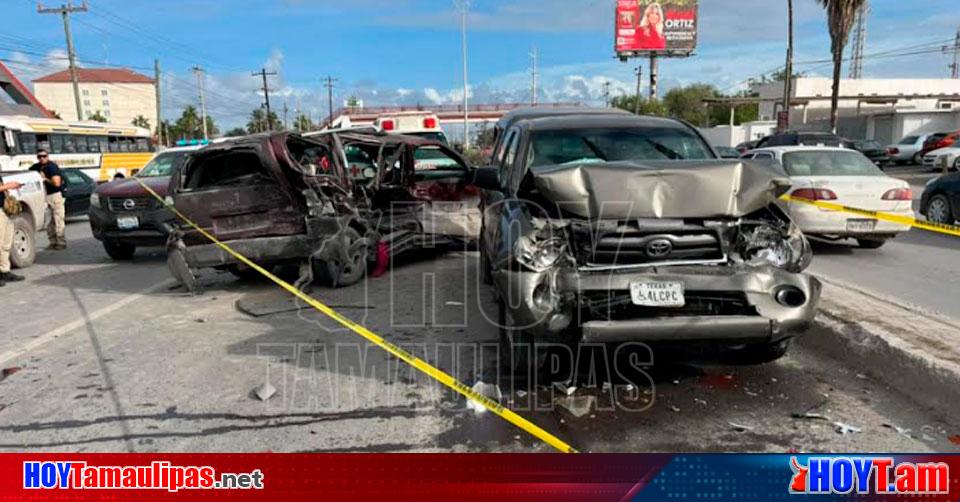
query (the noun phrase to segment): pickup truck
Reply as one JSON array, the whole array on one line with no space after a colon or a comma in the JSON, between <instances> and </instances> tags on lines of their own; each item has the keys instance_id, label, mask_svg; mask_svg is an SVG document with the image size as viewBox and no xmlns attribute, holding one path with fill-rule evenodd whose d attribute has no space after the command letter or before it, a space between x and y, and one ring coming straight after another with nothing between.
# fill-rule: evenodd
<instances>
[{"instance_id":1,"label":"pickup truck","mask_svg":"<svg viewBox=\"0 0 960 502\"><path fill-rule=\"evenodd\" d=\"M7 193L17 198L23 206L23 212L13 217L14 227L14 238L10 256L11 264L17 268L26 268L34 263L36 252L36 231L43 227L46 204L42 178L39 173L30 171L0 172L0 178L5 183L18 180L23 186L19 189Z\"/></svg>"}]
</instances>

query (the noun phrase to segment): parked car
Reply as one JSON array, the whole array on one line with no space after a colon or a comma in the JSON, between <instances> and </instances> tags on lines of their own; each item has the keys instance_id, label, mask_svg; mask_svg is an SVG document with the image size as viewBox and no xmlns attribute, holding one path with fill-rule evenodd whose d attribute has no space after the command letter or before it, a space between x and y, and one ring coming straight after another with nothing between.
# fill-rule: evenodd
<instances>
[{"instance_id":1,"label":"parked car","mask_svg":"<svg viewBox=\"0 0 960 502\"><path fill-rule=\"evenodd\" d=\"M912 192L908 183L885 174L860 152L837 147L774 147L755 150L754 154L769 154L779 163L792 182L791 195L808 200L823 200L861 209L886 212L913 218L912 203ZM872 249L879 248L889 239L911 228L907 225L903 225L836 211L826 211L812 205L801 202L789 202L784 205L793 220L805 234L830 239L855 238L861 247Z\"/></svg>"},{"instance_id":2,"label":"parked car","mask_svg":"<svg viewBox=\"0 0 960 502\"><path fill-rule=\"evenodd\" d=\"M928 182L922 195L919 212L926 217L928 221L944 224L953 224L960 219L960 172L953 172L933 179Z\"/></svg>"},{"instance_id":3,"label":"parked car","mask_svg":"<svg viewBox=\"0 0 960 502\"><path fill-rule=\"evenodd\" d=\"M923 156L921 152L924 143L929 135L924 134L920 135L911 135L903 138L897 143L886 147L891 160L895 163L901 164L906 163L911 163L917 165L921 164Z\"/></svg>"},{"instance_id":4,"label":"parked car","mask_svg":"<svg viewBox=\"0 0 960 502\"><path fill-rule=\"evenodd\" d=\"M10 255L11 265L16 268L27 268L34 263L36 255L36 232L43 227L46 208L46 196L43 181L39 173L32 171L2 171L0 177L4 183L15 181L20 182L23 186L19 189L7 193L17 198L21 202L22 212L12 217L14 228L14 235Z\"/></svg>"},{"instance_id":5,"label":"parked car","mask_svg":"<svg viewBox=\"0 0 960 502\"><path fill-rule=\"evenodd\" d=\"M781 133L767 136L758 141L753 149L778 146L823 146L846 147L852 147L851 142L832 133L826 132L804 131L789 131Z\"/></svg>"},{"instance_id":6,"label":"parked car","mask_svg":"<svg viewBox=\"0 0 960 502\"><path fill-rule=\"evenodd\" d=\"M63 183L63 193L65 200L65 211L67 217L87 215L90 205L90 198L97 186L95 181L79 169L70 168L61 170Z\"/></svg>"},{"instance_id":7,"label":"parked car","mask_svg":"<svg viewBox=\"0 0 960 502\"><path fill-rule=\"evenodd\" d=\"M750 150L756 147L756 146L760 141L758 138L757 140L753 140L742 142L735 146L735 149L741 154L745 153Z\"/></svg>"},{"instance_id":8,"label":"parked car","mask_svg":"<svg viewBox=\"0 0 960 502\"><path fill-rule=\"evenodd\" d=\"M943 170L945 166L947 169L956 168L960 168L960 143L953 146L936 149L929 152L923 156L922 165L929 170Z\"/></svg>"},{"instance_id":9,"label":"parked car","mask_svg":"<svg viewBox=\"0 0 960 502\"><path fill-rule=\"evenodd\" d=\"M721 158L730 159L735 159L740 157L740 152L736 149L732 147L722 146L715 146L714 148Z\"/></svg>"},{"instance_id":10,"label":"parked car","mask_svg":"<svg viewBox=\"0 0 960 502\"><path fill-rule=\"evenodd\" d=\"M930 134L924 142L920 154L921 157L925 157L929 153L935 150L952 146L957 140L960 135L960 131L954 132L941 132Z\"/></svg>"},{"instance_id":11,"label":"parked car","mask_svg":"<svg viewBox=\"0 0 960 502\"><path fill-rule=\"evenodd\" d=\"M887 164L890 160L890 156L886 148L882 146L879 142L872 140L856 140L852 142L852 148L858 151L870 160L879 166Z\"/></svg>"},{"instance_id":12,"label":"parked car","mask_svg":"<svg viewBox=\"0 0 960 502\"><path fill-rule=\"evenodd\" d=\"M450 240L475 239L479 231L478 191L469 184L474 171L459 154L440 141L393 134L334 131L309 138L289 133L261 134L223 141L195 153L170 181L170 194L177 210L233 249L262 266L300 265L303 283L317 282L335 287L353 285L364 277L370 263L383 268L391 256L419 246ZM243 278L252 272L190 226L179 223L168 241L168 264L173 275L190 290L196 289L195 270L209 267L225 269Z\"/></svg>"},{"instance_id":13,"label":"parked car","mask_svg":"<svg viewBox=\"0 0 960 502\"><path fill-rule=\"evenodd\" d=\"M162 197L166 197L171 177L186 161L190 154L200 149L203 145L195 145L168 149L158 154L132 178L115 179L98 187L89 198L89 220L93 236L101 242L107 254L115 260L127 260L133 257L138 247L165 246L175 216L141 186L141 182Z\"/></svg>"},{"instance_id":14,"label":"parked car","mask_svg":"<svg viewBox=\"0 0 960 502\"><path fill-rule=\"evenodd\" d=\"M740 361L758 363L784 355L791 339L809 325L816 313L821 283L802 272L813 256L804 236L774 201L791 183L763 166L735 160L720 160L695 129L679 121L664 118L573 115L517 121L504 134L505 153L494 166L478 169L475 183L482 188L481 268L485 282L492 284L499 307L501 360L510 361L515 371L524 372L544 362L536 343L675 342L687 347L709 345L737 355Z\"/></svg>"}]
</instances>

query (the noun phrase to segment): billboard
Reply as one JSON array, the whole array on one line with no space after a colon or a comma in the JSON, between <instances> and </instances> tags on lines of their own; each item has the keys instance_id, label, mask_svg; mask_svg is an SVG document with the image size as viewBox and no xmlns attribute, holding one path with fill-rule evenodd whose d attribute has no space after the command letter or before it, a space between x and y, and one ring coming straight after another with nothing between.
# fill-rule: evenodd
<instances>
[{"instance_id":1,"label":"billboard","mask_svg":"<svg viewBox=\"0 0 960 502\"><path fill-rule=\"evenodd\" d=\"M616 17L615 50L620 57L653 53L665 55L688 55L696 49L698 15L697 0L616 0Z\"/></svg>"}]
</instances>

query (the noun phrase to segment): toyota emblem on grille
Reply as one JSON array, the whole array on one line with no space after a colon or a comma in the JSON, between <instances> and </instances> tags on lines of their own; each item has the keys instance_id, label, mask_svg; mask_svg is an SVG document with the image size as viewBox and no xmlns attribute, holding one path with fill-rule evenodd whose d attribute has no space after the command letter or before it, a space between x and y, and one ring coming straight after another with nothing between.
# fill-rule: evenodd
<instances>
[{"instance_id":1,"label":"toyota emblem on grille","mask_svg":"<svg viewBox=\"0 0 960 502\"><path fill-rule=\"evenodd\" d=\"M653 258L661 258L670 255L673 249L673 244L669 239L659 238L651 241L647 244L645 250L648 257Z\"/></svg>"},{"instance_id":2,"label":"toyota emblem on grille","mask_svg":"<svg viewBox=\"0 0 960 502\"><path fill-rule=\"evenodd\" d=\"M125 199L123 203L123 208L127 210L131 210L135 209L136 205L136 202L132 199Z\"/></svg>"}]
</instances>

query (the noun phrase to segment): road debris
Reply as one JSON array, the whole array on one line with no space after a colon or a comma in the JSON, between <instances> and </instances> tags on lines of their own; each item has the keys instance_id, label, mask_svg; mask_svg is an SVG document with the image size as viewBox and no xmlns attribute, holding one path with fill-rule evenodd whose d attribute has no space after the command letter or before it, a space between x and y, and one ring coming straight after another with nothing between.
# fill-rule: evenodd
<instances>
[{"instance_id":1,"label":"road debris","mask_svg":"<svg viewBox=\"0 0 960 502\"><path fill-rule=\"evenodd\" d=\"M960 445L960 435L952 435L948 437L948 438L950 442L956 445Z\"/></svg>"},{"instance_id":2,"label":"road debris","mask_svg":"<svg viewBox=\"0 0 960 502\"><path fill-rule=\"evenodd\" d=\"M699 398L694 398L694 402L705 406L708 404L707 401Z\"/></svg>"},{"instance_id":3,"label":"road debris","mask_svg":"<svg viewBox=\"0 0 960 502\"><path fill-rule=\"evenodd\" d=\"M797 419L806 419L817 420L832 421L828 416L818 413L807 412L799 413L800 412L791 414L791 417Z\"/></svg>"},{"instance_id":4,"label":"road debris","mask_svg":"<svg viewBox=\"0 0 960 502\"><path fill-rule=\"evenodd\" d=\"M913 430L894 425L889 423L884 423L883 426L895 430L899 434L903 435L909 438L913 438L913 436L909 433Z\"/></svg>"},{"instance_id":5,"label":"road debris","mask_svg":"<svg viewBox=\"0 0 960 502\"><path fill-rule=\"evenodd\" d=\"M497 402L501 402L503 395L498 385L486 383L481 380L475 383L472 388L473 391L487 398ZM467 407L478 415L486 413L488 410L484 405L472 399L467 399Z\"/></svg>"},{"instance_id":6,"label":"road debris","mask_svg":"<svg viewBox=\"0 0 960 502\"><path fill-rule=\"evenodd\" d=\"M591 410L596 407L596 397L592 395L584 396L566 396L555 399L554 404L564 409L576 418L580 418L590 413Z\"/></svg>"},{"instance_id":7,"label":"road debris","mask_svg":"<svg viewBox=\"0 0 960 502\"><path fill-rule=\"evenodd\" d=\"M276 388L272 386L269 382L265 382L265 383L257 387L254 391L256 397L262 401L265 401L271 398L276 392Z\"/></svg>"},{"instance_id":8,"label":"road debris","mask_svg":"<svg viewBox=\"0 0 960 502\"><path fill-rule=\"evenodd\" d=\"M754 427L736 423L732 422L728 422L728 426L729 424L735 431L740 432L747 432L751 431L755 428Z\"/></svg>"},{"instance_id":9,"label":"road debris","mask_svg":"<svg viewBox=\"0 0 960 502\"><path fill-rule=\"evenodd\" d=\"M444 304L447 306L464 306L464 304L463 302L455 301L448 301Z\"/></svg>"},{"instance_id":10,"label":"road debris","mask_svg":"<svg viewBox=\"0 0 960 502\"><path fill-rule=\"evenodd\" d=\"M572 396L576 391L578 387L569 385L569 381L565 382L554 382L554 387L555 387L562 392L567 396Z\"/></svg>"},{"instance_id":11,"label":"road debris","mask_svg":"<svg viewBox=\"0 0 960 502\"><path fill-rule=\"evenodd\" d=\"M9 367L3 369L0 375L0 381L1 381L14 374L22 370L22 367Z\"/></svg>"},{"instance_id":12,"label":"road debris","mask_svg":"<svg viewBox=\"0 0 960 502\"><path fill-rule=\"evenodd\" d=\"M672 405L671 404L670 408L673 412L677 412L678 413L681 411L679 407Z\"/></svg>"},{"instance_id":13,"label":"road debris","mask_svg":"<svg viewBox=\"0 0 960 502\"><path fill-rule=\"evenodd\" d=\"M834 422L836 432L842 435L846 435L852 433L861 433L862 429L858 427L843 423L844 422Z\"/></svg>"}]
</instances>

